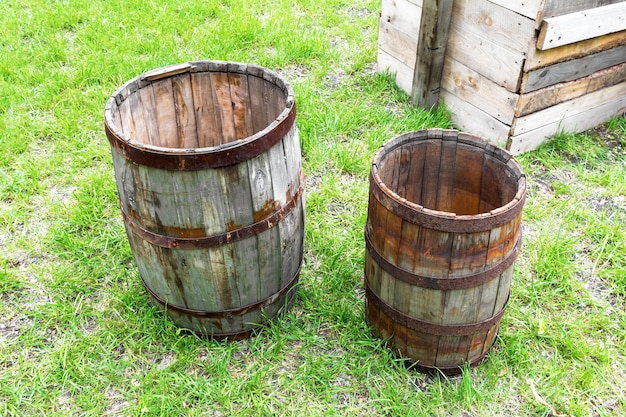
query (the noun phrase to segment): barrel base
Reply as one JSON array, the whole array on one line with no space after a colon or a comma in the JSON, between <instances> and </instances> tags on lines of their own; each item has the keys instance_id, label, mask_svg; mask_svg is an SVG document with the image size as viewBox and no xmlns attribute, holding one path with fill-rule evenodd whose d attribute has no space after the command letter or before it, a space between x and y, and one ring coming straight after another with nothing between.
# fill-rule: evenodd
<instances>
[{"instance_id":1,"label":"barrel base","mask_svg":"<svg viewBox=\"0 0 626 417\"><path fill-rule=\"evenodd\" d=\"M212 311L194 310L168 304L154 292L150 288L142 278L142 282L148 293L151 302L178 326L183 329L204 337L208 337L215 340L242 340L251 337L265 325L286 312L296 300L297 286L301 267L300 266L291 281L280 291L257 303L233 309L218 311Z\"/></svg>"}]
</instances>

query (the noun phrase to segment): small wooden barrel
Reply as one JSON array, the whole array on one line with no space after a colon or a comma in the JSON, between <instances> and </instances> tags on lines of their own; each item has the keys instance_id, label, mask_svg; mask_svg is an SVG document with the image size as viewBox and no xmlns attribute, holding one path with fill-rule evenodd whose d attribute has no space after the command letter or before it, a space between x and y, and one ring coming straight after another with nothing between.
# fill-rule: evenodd
<instances>
[{"instance_id":1,"label":"small wooden barrel","mask_svg":"<svg viewBox=\"0 0 626 417\"><path fill-rule=\"evenodd\" d=\"M153 302L162 308L179 326L219 338L246 338L254 328L292 303L303 254L304 220L304 185L293 89L272 71L256 66L224 62L200 61L162 68L144 74L126 83L112 95L105 108L105 130L110 143L121 210L129 240L141 278Z\"/></svg>"},{"instance_id":2,"label":"small wooden barrel","mask_svg":"<svg viewBox=\"0 0 626 417\"><path fill-rule=\"evenodd\" d=\"M387 142L375 155L371 169L368 214L365 231L366 249L365 261L366 317L375 334L388 339L390 346L423 372L432 372L437 369L447 374L457 374L464 364L476 365L487 354L497 335L500 320L508 300L514 263L521 245L521 220L526 188L525 177L520 167L505 150L493 146L478 137L451 130L431 129L403 134Z\"/></svg>"}]
</instances>

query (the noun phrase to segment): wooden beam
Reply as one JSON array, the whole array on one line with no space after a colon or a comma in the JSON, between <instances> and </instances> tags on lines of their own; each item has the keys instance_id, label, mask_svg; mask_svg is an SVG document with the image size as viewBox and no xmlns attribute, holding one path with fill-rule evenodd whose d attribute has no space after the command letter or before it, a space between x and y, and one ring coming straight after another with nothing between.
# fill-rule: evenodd
<instances>
[{"instance_id":1,"label":"wooden beam","mask_svg":"<svg viewBox=\"0 0 626 417\"><path fill-rule=\"evenodd\" d=\"M626 1L621 3L613 4L550 18L543 20L539 34L537 44L537 48L541 50L549 49L605 35L611 33L618 32L626 29Z\"/></svg>"},{"instance_id":2,"label":"wooden beam","mask_svg":"<svg viewBox=\"0 0 626 417\"><path fill-rule=\"evenodd\" d=\"M419 106L429 108L437 106L439 99L439 95L441 80L453 5L453 0L424 0L422 7L421 21L418 40L417 61L414 70L412 97L413 103Z\"/></svg>"}]
</instances>

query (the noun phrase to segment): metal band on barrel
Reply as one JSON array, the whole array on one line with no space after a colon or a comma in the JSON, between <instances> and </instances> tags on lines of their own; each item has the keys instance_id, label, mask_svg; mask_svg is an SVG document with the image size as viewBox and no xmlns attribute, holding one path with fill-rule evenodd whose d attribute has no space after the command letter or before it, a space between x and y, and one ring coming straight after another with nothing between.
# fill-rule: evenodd
<instances>
[{"instance_id":1,"label":"metal band on barrel","mask_svg":"<svg viewBox=\"0 0 626 417\"><path fill-rule=\"evenodd\" d=\"M366 248L369 254L378 266L395 278L405 282L409 284L427 288L445 290L462 289L475 287L490 281L496 278L513 265L519 253L521 246L522 239L520 235L512 251L496 265L489 269L468 275L456 277L432 277L419 275L399 267L391 263L376 250L372 243L369 235L366 230L365 234Z\"/></svg>"},{"instance_id":2,"label":"metal band on barrel","mask_svg":"<svg viewBox=\"0 0 626 417\"><path fill-rule=\"evenodd\" d=\"M168 248L185 249L209 248L231 243L261 233L275 226L295 208L296 208L305 188L305 182L304 175L301 170L300 175L300 184L298 190L294 196L270 216L258 222L238 228L232 231L210 236L194 238L185 238L168 236L153 232L146 229L122 210L123 217L126 224L135 235L157 246Z\"/></svg>"},{"instance_id":3,"label":"metal band on barrel","mask_svg":"<svg viewBox=\"0 0 626 417\"><path fill-rule=\"evenodd\" d=\"M505 308L503 308L493 316L485 320L479 322L466 324L438 324L417 319L406 314L400 311L388 304L372 291L365 277L366 296L367 300L386 315L393 321L412 330L428 334L442 336L465 336L472 335L488 331L493 326L498 324L504 312Z\"/></svg>"},{"instance_id":4,"label":"metal band on barrel","mask_svg":"<svg viewBox=\"0 0 626 417\"><path fill-rule=\"evenodd\" d=\"M236 308L217 311L209 311L193 309L188 308L171 304L164 300L152 290L142 278L144 286L147 290L152 298L161 305L164 309L199 318L214 318L212 319L230 318L242 315L248 312L262 309L274 303L289 291L297 283L301 268L300 265L290 282L282 289L278 292L258 302Z\"/></svg>"},{"instance_id":5,"label":"metal band on barrel","mask_svg":"<svg viewBox=\"0 0 626 417\"><path fill-rule=\"evenodd\" d=\"M122 138L110 127L107 120L105 120L105 133L113 149L117 149L126 159L138 164L161 169L179 171L189 171L223 167L236 164L253 158L263 153L284 138L294 125L296 114L296 106L294 101L287 115L281 114L272 129L256 138L239 144L227 144L207 150L182 149L181 152L162 152L137 145Z\"/></svg>"},{"instance_id":6,"label":"metal band on barrel","mask_svg":"<svg viewBox=\"0 0 626 417\"><path fill-rule=\"evenodd\" d=\"M398 217L411 223L433 230L452 233L468 233L488 231L511 222L521 214L525 200L526 193L521 194L521 198L515 198L508 209L497 209L489 213L457 216L452 213L438 212L445 215L438 215L435 210L429 210L422 207L416 208L408 206L405 202L394 197L386 185L378 180L374 172L377 168L373 165L370 175L370 193L388 210Z\"/></svg>"}]
</instances>

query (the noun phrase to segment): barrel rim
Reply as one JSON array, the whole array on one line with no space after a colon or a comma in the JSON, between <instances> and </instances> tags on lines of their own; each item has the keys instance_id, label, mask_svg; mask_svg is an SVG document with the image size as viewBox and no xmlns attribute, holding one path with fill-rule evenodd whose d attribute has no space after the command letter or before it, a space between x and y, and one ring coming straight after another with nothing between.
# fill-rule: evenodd
<instances>
[{"instance_id":1,"label":"barrel rim","mask_svg":"<svg viewBox=\"0 0 626 417\"><path fill-rule=\"evenodd\" d=\"M137 160L143 165L154 166L166 169L185 170L195 170L207 168L215 168L235 164L259 155L269 148L289 132L295 123L296 107L293 87L274 71L257 65L234 62L204 60L171 65L148 71L126 82L111 95L106 104L104 112L105 132L112 146L121 149L126 159ZM113 109L118 106L132 94L155 81L185 73L197 73L199 72L224 72L256 76L274 84L280 88L285 95L285 107L277 117L263 129L250 136L215 146L192 148L172 148L143 143L128 136L113 121Z\"/></svg>"},{"instance_id":2,"label":"barrel rim","mask_svg":"<svg viewBox=\"0 0 626 417\"><path fill-rule=\"evenodd\" d=\"M445 129L433 128L408 132L394 137L384 144L376 153L373 159L370 175L370 182L373 187L373 191L379 196L392 201L380 201L386 206L393 205L392 209L405 220L414 222L419 217L418 223L423 224L431 229L450 232L467 232L486 231L509 222L521 213L526 198L526 178L520 166L510 153L504 149L493 145L489 143L481 137L451 129ZM457 215L456 213L431 209L403 198L384 184L378 172L378 168L384 156L397 148L416 140L441 140L456 141L481 149L501 162L517 177L517 191L513 199L506 204L488 212L468 215Z\"/></svg>"}]
</instances>

